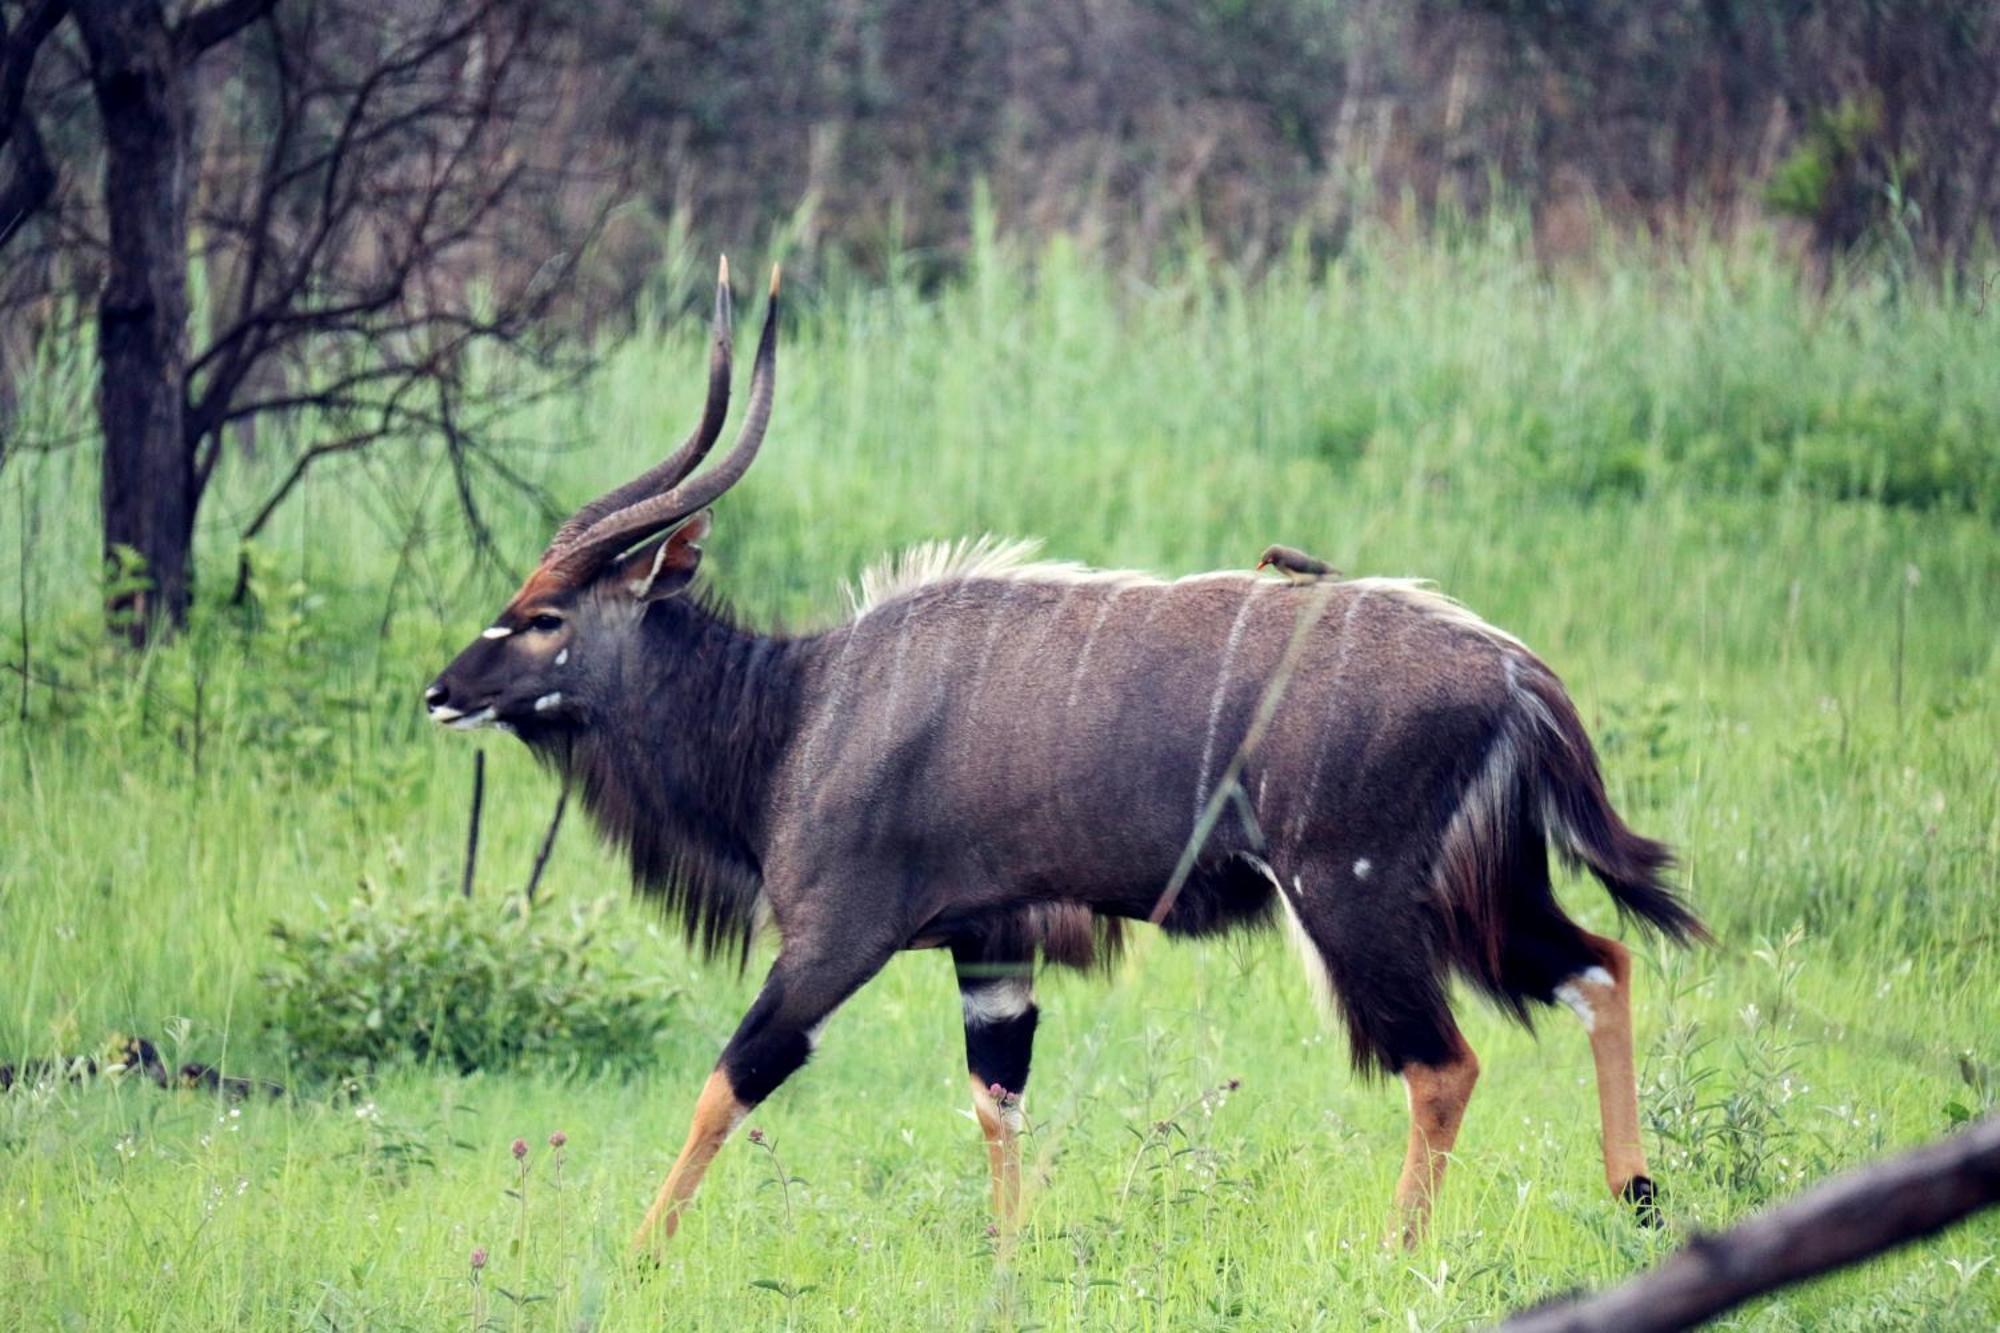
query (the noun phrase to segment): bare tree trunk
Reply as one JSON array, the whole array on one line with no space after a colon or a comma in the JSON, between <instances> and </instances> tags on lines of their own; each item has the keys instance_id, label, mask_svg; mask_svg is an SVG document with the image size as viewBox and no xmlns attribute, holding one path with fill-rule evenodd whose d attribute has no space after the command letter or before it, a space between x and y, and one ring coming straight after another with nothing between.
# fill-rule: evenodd
<instances>
[{"instance_id":1,"label":"bare tree trunk","mask_svg":"<svg viewBox=\"0 0 2000 1333\"><path fill-rule=\"evenodd\" d=\"M126 546L144 560L147 589L114 591L109 609L137 646L157 628L184 626L190 598L190 560L196 496L193 461L184 433L187 318L188 310L186 224L190 130L183 61L160 0L82 0L73 11L89 50L93 86L105 144L104 199L109 241L108 274L99 300L100 410L103 440L101 503L105 557Z\"/></svg>"}]
</instances>

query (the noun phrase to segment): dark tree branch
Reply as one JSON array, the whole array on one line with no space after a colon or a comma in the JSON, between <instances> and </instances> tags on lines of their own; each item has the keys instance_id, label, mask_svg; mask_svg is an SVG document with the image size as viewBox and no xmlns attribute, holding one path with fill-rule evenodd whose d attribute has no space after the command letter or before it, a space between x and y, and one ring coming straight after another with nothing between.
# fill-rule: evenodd
<instances>
[{"instance_id":1,"label":"dark tree branch","mask_svg":"<svg viewBox=\"0 0 2000 1333\"><path fill-rule=\"evenodd\" d=\"M1959 1135L1834 1179L1724 1233L1697 1237L1661 1266L1606 1292L1542 1306L1516 1316L1501 1327L1509 1333L1648 1333L1692 1327L1756 1296L1859 1261L1939 1231L1976 1212L2000 1203L2000 1116L1991 1116Z\"/></svg>"},{"instance_id":2,"label":"dark tree branch","mask_svg":"<svg viewBox=\"0 0 2000 1333\"><path fill-rule=\"evenodd\" d=\"M466 358L481 343L503 351L489 366L559 382L580 354L560 354L540 329L608 212L609 182L589 178L570 155L552 154L535 118L555 106L531 14L498 0L486 0L423 18L374 49L348 28L316 42L314 11L282 11L272 18L272 135L257 150L253 183L205 224L241 275L222 328L187 364L185 436L194 456L196 490L206 489L231 427L264 418L310 414L331 436L304 449L245 527L246 541L264 526L317 462L395 436L435 438L448 461L475 551L498 563L472 486L474 460L518 492L539 495L495 459L484 435L499 414L483 410L492 403L531 397L494 382L468 386ZM604 202L586 215L535 214L527 192L554 199L600 196Z\"/></svg>"},{"instance_id":3,"label":"dark tree branch","mask_svg":"<svg viewBox=\"0 0 2000 1333\"><path fill-rule=\"evenodd\" d=\"M175 34L176 45L188 56L198 55L234 36L244 28L268 14L275 8L276 0L218 0L218 2L188 16L180 25Z\"/></svg>"},{"instance_id":4,"label":"dark tree branch","mask_svg":"<svg viewBox=\"0 0 2000 1333\"><path fill-rule=\"evenodd\" d=\"M544 872L551 855L566 809L570 794L570 780L566 769L550 824L541 843L524 891L524 901L531 906L534 901Z\"/></svg>"},{"instance_id":5,"label":"dark tree branch","mask_svg":"<svg viewBox=\"0 0 2000 1333\"><path fill-rule=\"evenodd\" d=\"M578 92L579 59L566 18L511 0L413 6L391 0L0 0L0 303L27 304L63 285L104 294L141 274L152 288L111 301L141 331L118 345L153 357L157 368L104 377L105 384L167 386L163 410L122 412L119 458L142 458L165 483L141 486L128 466L106 490L166 536L138 546L161 578L168 625L184 612L192 543L195 510L232 447L256 448L263 421L281 424L270 487L243 516L242 537L252 541L327 461L394 440L417 444L450 473L474 557L501 565L488 528L486 488L548 508L545 494L503 458L506 414L558 384L573 384L591 356L555 319L585 306L572 281L623 180L598 166L602 109ZM136 182L151 163L187 190L124 188L116 208L98 155ZM138 98L157 152L125 120L114 137L104 112ZM189 268L201 274L213 301L200 307L185 300ZM231 115L201 115L196 98L230 97ZM136 217L146 221L144 256L130 243Z\"/></svg>"},{"instance_id":6,"label":"dark tree branch","mask_svg":"<svg viewBox=\"0 0 2000 1333\"><path fill-rule=\"evenodd\" d=\"M12 145L16 165L4 188L0 188L0 251L20 231L24 223L46 205L56 186L56 173L50 161L35 117L25 109L26 90L35 60L44 42L67 12L67 0L42 0L30 8L18 31L9 32L4 13L0 11L0 149Z\"/></svg>"},{"instance_id":7,"label":"dark tree branch","mask_svg":"<svg viewBox=\"0 0 2000 1333\"><path fill-rule=\"evenodd\" d=\"M0 144L4 144L24 101L30 73L42 45L67 13L67 0L41 0L29 9L19 29L9 32L4 13L0 10Z\"/></svg>"},{"instance_id":8,"label":"dark tree branch","mask_svg":"<svg viewBox=\"0 0 2000 1333\"><path fill-rule=\"evenodd\" d=\"M485 789L485 751L477 748L474 752L474 772L466 852L461 886L462 896L469 900L473 895Z\"/></svg>"}]
</instances>

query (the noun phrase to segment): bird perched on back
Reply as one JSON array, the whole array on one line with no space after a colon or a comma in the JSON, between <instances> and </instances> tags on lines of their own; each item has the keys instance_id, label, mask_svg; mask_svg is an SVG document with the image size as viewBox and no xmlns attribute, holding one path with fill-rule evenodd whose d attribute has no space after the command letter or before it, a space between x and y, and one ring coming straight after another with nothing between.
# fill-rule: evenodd
<instances>
[{"instance_id":1,"label":"bird perched on back","mask_svg":"<svg viewBox=\"0 0 2000 1333\"><path fill-rule=\"evenodd\" d=\"M1274 544L1266 548L1256 568L1261 571L1267 567L1274 568L1291 582L1304 584L1327 578L1340 578L1340 571L1327 563L1289 546Z\"/></svg>"}]
</instances>

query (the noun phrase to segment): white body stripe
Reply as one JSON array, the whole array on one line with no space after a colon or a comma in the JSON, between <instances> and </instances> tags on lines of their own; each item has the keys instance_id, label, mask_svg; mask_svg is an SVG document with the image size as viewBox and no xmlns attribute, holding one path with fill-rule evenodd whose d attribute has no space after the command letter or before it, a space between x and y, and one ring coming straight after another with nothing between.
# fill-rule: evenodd
<instances>
[{"instance_id":1,"label":"white body stripe","mask_svg":"<svg viewBox=\"0 0 2000 1333\"><path fill-rule=\"evenodd\" d=\"M1293 904L1292 895L1281 891L1279 897L1284 907L1287 932L1298 953L1310 986L1320 1003L1323 1013L1331 1014L1335 998L1332 980L1324 959L1307 932ZM1293 894L1304 895L1299 877L1293 876Z\"/></svg>"},{"instance_id":2,"label":"white body stripe","mask_svg":"<svg viewBox=\"0 0 2000 1333\"><path fill-rule=\"evenodd\" d=\"M1230 674L1256 590L1254 585L1243 597L1226 639L1211 700L1200 768L1194 795L1193 818L1198 825L1208 800L1210 780L1220 718L1227 695Z\"/></svg>"}]
</instances>

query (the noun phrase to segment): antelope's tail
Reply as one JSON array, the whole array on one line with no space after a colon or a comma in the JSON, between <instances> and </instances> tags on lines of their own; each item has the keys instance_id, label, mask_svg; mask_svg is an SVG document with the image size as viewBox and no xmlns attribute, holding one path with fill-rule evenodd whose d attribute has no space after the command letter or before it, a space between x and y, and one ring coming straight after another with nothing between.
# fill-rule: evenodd
<instances>
[{"instance_id":1,"label":"antelope's tail","mask_svg":"<svg viewBox=\"0 0 2000 1333\"><path fill-rule=\"evenodd\" d=\"M1617 813L1608 799L1593 747L1573 704L1554 676L1537 665L1521 670L1515 683L1530 723L1523 738L1532 757L1526 765L1542 832L1566 863L1586 868L1605 886L1621 913L1682 944L1710 940L1709 931L1664 878L1675 861L1669 846L1634 832Z\"/></svg>"}]
</instances>

